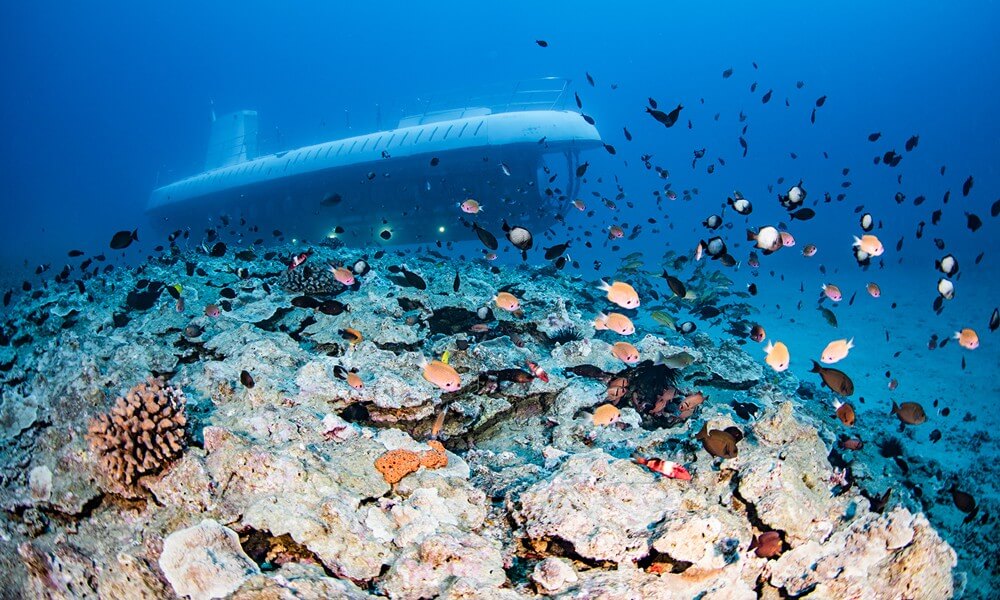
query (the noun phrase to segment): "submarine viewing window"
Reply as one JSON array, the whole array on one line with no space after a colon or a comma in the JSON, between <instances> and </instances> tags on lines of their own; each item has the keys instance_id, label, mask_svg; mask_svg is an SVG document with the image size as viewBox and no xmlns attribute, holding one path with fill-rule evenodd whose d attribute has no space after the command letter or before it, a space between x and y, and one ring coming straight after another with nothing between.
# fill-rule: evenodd
<instances>
[{"instance_id":1,"label":"submarine viewing window","mask_svg":"<svg viewBox=\"0 0 1000 600\"><path fill-rule=\"evenodd\" d=\"M467 128L469 124L470 123L466 122L462 126L461 130L458 132L458 136L457 137L461 138Z\"/></svg>"},{"instance_id":2,"label":"submarine viewing window","mask_svg":"<svg viewBox=\"0 0 1000 600\"><path fill-rule=\"evenodd\" d=\"M473 136L479 135L478 134L480 129L483 125L485 122L485 120L481 120L478 124L474 132L473 131Z\"/></svg>"},{"instance_id":3,"label":"submarine viewing window","mask_svg":"<svg viewBox=\"0 0 1000 600\"><path fill-rule=\"evenodd\" d=\"M435 135L439 128L440 127L435 126L432 130L429 137L428 138L427 142L433 141Z\"/></svg>"}]
</instances>

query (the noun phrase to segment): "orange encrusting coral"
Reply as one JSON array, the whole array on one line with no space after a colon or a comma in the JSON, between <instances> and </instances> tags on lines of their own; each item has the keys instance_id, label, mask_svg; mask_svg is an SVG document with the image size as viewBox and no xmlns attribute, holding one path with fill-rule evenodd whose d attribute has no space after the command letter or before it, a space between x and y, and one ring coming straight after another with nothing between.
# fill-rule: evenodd
<instances>
[{"instance_id":1,"label":"orange encrusting coral","mask_svg":"<svg viewBox=\"0 0 1000 600\"><path fill-rule=\"evenodd\" d=\"M444 447L439 441L433 440L427 443L432 449L419 453L410 450L400 449L388 451L375 460L375 467L383 476L386 482L390 484L395 484L411 473L415 472L422 466L429 469L441 468L447 466L448 462Z\"/></svg>"}]
</instances>

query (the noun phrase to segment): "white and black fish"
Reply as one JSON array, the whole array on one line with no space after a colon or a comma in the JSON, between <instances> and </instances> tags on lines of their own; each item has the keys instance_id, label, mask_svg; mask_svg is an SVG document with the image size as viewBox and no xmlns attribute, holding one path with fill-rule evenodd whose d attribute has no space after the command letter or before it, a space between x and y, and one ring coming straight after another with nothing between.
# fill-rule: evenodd
<instances>
[{"instance_id":1,"label":"white and black fish","mask_svg":"<svg viewBox=\"0 0 1000 600\"><path fill-rule=\"evenodd\" d=\"M949 277L953 276L960 269L957 261L952 254L948 254L938 260L935 260L935 267L944 274Z\"/></svg>"},{"instance_id":2,"label":"white and black fish","mask_svg":"<svg viewBox=\"0 0 1000 600\"><path fill-rule=\"evenodd\" d=\"M734 197L727 198L727 204L733 208L738 213L742 215L749 215L753 211L751 202L743 197L739 192L735 192Z\"/></svg>"},{"instance_id":3,"label":"white and black fish","mask_svg":"<svg viewBox=\"0 0 1000 600\"><path fill-rule=\"evenodd\" d=\"M860 221L860 225L863 231L869 232L873 229L874 225L874 221L872 216L869 212L862 215Z\"/></svg>"}]
</instances>

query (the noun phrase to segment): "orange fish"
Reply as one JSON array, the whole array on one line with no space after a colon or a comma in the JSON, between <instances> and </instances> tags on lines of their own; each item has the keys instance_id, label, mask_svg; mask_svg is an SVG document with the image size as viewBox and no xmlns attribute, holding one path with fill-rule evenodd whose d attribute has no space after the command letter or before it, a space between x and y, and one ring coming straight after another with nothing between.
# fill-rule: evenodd
<instances>
[{"instance_id":1,"label":"orange fish","mask_svg":"<svg viewBox=\"0 0 1000 600\"><path fill-rule=\"evenodd\" d=\"M612 354L619 359L628 364L634 364L639 362L640 357L639 352L633 345L626 342L617 342L612 347Z\"/></svg>"},{"instance_id":2,"label":"orange fish","mask_svg":"<svg viewBox=\"0 0 1000 600\"><path fill-rule=\"evenodd\" d=\"M612 313L608 314L599 313L593 324L596 330L610 330L623 335L630 335L635 333L635 327L631 320L626 316L619 313Z\"/></svg>"},{"instance_id":3,"label":"orange fish","mask_svg":"<svg viewBox=\"0 0 1000 600\"><path fill-rule=\"evenodd\" d=\"M795 246L795 239L790 233L786 232L780 232L781 243L783 247L790 247Z\"/></svg>"},{"instance_id":4,"label":"orange fish","mask_svg":"<svg viewBox=\"0 0 1000 600\"><path fill-rule=\"evenodd\" d=\"M847 403L842 403L838 401L834 401L834 405L837 416L842 423L850 427L855 424L856 416L855 412L851 404Z\"/></svg>"},{"instance_id":5,"label":"orange fish","mask_svg":"<svg viewBox=\"0 0 1000 600\"><path fill-rule=\"evenodd\" d=\"M771 368L777 372L783 372L788 368L790 361L790 356L788 348L781 342L774 343L770 340L765 349L766 354L765 361Z\"/></svg>"},{"instance_id":6,"label":"orange fish","mask_svg":"<svg viewBox=\"0 0 1000 600\"><path fill-rule=\"evenodd\" d=\"M586 206L584 202L578 199L573 201L573 206L579 210L582 211L586 210Z\"/></svg>"},{"instance_id":7,"label":"orange fish","mask_svg":"<svg viewBox=\"0 0 1000 600\"><path fill-rule=\"evenodd\" d=\"M831 284L823 284L821 288L824 294L831 300L835 302L839 302L842 298L842 293L838 286Z\"/></svg>"},{"instance_id":8,"label":"orange fish","mask_svg":"<svg viewBox=\"0 0 1000 600\"><path fill-rule=\"evenodd\" d=\"M868 292L871 296L875 298L879 298L881 294L880 287L875 282L871 282L867 284L866 288Z\"/></svg>"},{"instance_id":9,"label":"orange fish","mask_svg":"<svg viewBox=\"0 0 1000 600\"><path fill-rule=\"evenodd\" d=\"M346 286L352 286L355 282L355 278L352 271L343 267L333 267L332 264L329 268L330 272L333 273L335 279L340 283Z\"/></svg>"},{"instance_id":10,"label":"orange fish","mask_svg":"<svg viewBox=\"0 0 1000 600\"><path fill-rule=\"evenodd\" d=\"M853 246L859 248L868 255L877 257L883 254L884 250L883 246L879 239L873 235L867 234L859 238L855 236Z\"/></svg>"},{"instance_id":11,"label":"orange fish","mask_svg":"<svg viewBox=\"0 0 1000 600\"><path fill-rule=\"evenodd\" d=\"M507 292L500 292L493 298L497 306L502 309L510 312L514 312L520 308L520 301L513 295Z\"/></svg>"},{"instance_id":12,"label":"orange fish","mask_svg":"<svg viewBox=\"0 0 1000 600\"><path fill-rule=\"evenodd\" d=\"M973 330L969 328L966 328L954 334L954 339L957 339L960 346L969 350L973 350L979 347L979 339L977 333Z\"/></svg>"},{"instance_id":13,"label":"orange fish","mask_svg":"<svg viewBox=\"0 0 1000 600\"><path fill-rule=\"evenodd\" d=\"M363 389L364 385L363 382L356 372L348 372L346 375L346 382L353 388L358 390Z\"/></svg>"},{"instance_id":14,"label":"orange fish","mask_svg":"<svg viewBox=\"0 0 1000 600\"><path fill-rule=\"evenodd\" d=\"M833 364L845 358L850 350L854 348L853 341L853 337L849 340L841 339L830 342L823 351L821 357L821 362L828 364Z\"/></svg>"},{"instance_id":15,"label":"orange fish","mask_svg":"<svg viewBox=\"0 0 1000 600\"><path fill-rule=\"evenodd\" d=\"M692 410L703 403L705 399L704 395L700 392L688 395L680 404L678 409L682 414Z\"/></svg>"},{"instance_id":16,"label":"orange fish","mask_svg":"<svg viewBox=\"0 0 1000 600\"><path fill-rule=\"evenodd\" d=\"M624 237L624 231L621 227L616 225L609 226L609 239L619 239Z\"/></svg>"},{"instance_id":17,"label":"orange fish","mask_svg":"<svg viewBox=\"0 0 1000 600\"><path fill-rule=\"evenodd\" d=\"M610 285L602 279L599 288L607 293L608 300L617 305L629 309L636 308L641 304L637 293L631 285L619 281L615 281Z\"/></svg>"},{"instance_id":18,"label":"orange fish","mask_svg":"<svg viewBox=\"0 0 1000 600\"><path fill-rule=\"evenodd\" d=\"M434 360L425 366L423 372L423 377L429 382L446 391L451 392L458 391L461 387L461 380L459 375L455 369L449 365L439 360Z\"/></svg>"},{"instance_id":19,"label":"orange fish","mask_svg":"<svg viewBox=\"0 0 1000 600\"><path fill-rule=\"evenodd\" d=\"M351 346L358 344L363 340L363 336L360 331L352 328L347 328L339 330L339 332L341 337L349 342Z\"/></svg>"},{"instance_id":20,"label":"orange fish","mask_svg":"<svg viewBox=\"0 0 1000 600\"><path fill-rule=\"evenodd\" d=\"M613 424L619 420L620 412L616 407L610 404L603 404L595 409L592 418L593 424L596 426L605 426Z\"/></svg>"},{"instance_id":21,"label":"orange fish","mask_svg":"<svg viewBox=\"0 0 1000 600\"><path fill-rule=\"evenodd\" d=\"M204 310L204 315L211 317L217 317L222 313L218 305L212 304L208 304Z\"/></svg>"}]
</instances>

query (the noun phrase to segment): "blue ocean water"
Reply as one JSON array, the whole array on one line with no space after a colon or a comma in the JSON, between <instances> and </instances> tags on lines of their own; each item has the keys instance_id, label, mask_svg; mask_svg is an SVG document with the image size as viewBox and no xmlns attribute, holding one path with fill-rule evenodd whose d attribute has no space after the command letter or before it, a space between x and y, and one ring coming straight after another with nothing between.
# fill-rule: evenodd
<instances>
[{"instance_id":1,"label":"blue ocean water","mask_svg":"<svg viewBox=\"0 0 1000 600\"><path fill-rule=\"evenodd\" d=\"M998 221L990 211L998 197L1000 42L995 34L996 2L938 3L663 3L622 6L606 3L403 3L105 3L97 6L49 2L0 5L0 78L0 148L4 177L0 226L0 280L3 290L42 285L67 262L66 251L103 252L115 231L138 229L140 240L117 262L137 265L163 241L143 211L151 189L201 171L212 114L254 108L261 117L261 150L271 152L388 128L439 90L467 90L547 76L566 77L605 141L616 148L615 156L598 149L583 156L590 164L580 196L595 213L569 211L566 222L541 224L536 247L572 239L570 273L593 279L612 274L624 256L637 252L655 278L665 253L692 254L699 241L715 235L700 223L718 213L733 227L721 229L740 265L721 269L739 292L754 282L760 293L751 299L769 339L784 341L792 350L791 372L810 380L810 363L832 339L854 338L856 347L841 365L852 370L860 415L877 415L884 434L896 427L886 416L891 400L912 399L935 411L943 439L934 443L925 430L907 440L907 453L938 462L947 479L972 474L982 502L995 503L999 345L988 323L999 302ZM744 230L784 222L797 244L749 266ZM866 270L858 268L850 247L862 213L872 213L886 253ZM940 276L933 263L949 253L958 259L955 295L938 315L933 308ZM818 212L811 220L793 223L775 198L800 180L809 193L805 204ZM816 308L822 283L843 289L834 330ZM965 327L979 333L979 349L928 348L932 334L942 341ZM678 123L668 130L645 112L651 98L665 111L683 105ZM736 215L722 204L737 189L755 204L749 219ZM643 230L633 239L607 240L612 225ZM498 266L517 269L519 255L502 251ZM453 255L478 253L477 242L456 245ZM670 172L666 179L644 166L642 156ZM903 157L897 167L882 164L890 149ZM667 183L682 197L656 199ZM701 324L722 339L726 325ZM865 290L870 281L882 288L877 300ZM977 215L983 226L972 232L968 214ZM800 253L808 243L819 249L813 258ZM624 192L611 210L598 197L614 198ZM763 350L752 344L747 350L763 360ZM920 140L909 152L904 145L914 135ZM543 262L537 249L528 261Z\"/></svg>"}]
</instances>

